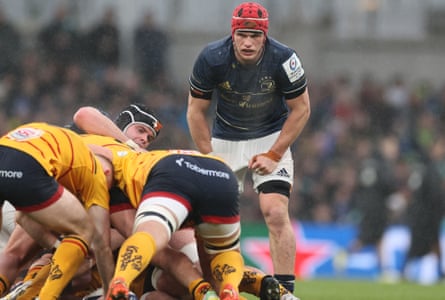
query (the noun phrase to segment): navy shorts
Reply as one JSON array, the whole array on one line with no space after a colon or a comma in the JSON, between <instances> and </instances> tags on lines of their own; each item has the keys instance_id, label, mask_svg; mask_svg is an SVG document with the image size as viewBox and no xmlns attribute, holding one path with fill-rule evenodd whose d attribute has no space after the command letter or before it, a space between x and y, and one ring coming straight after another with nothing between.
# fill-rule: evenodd
<instances>
[{"instance_id":1,"label":"navy shorts","mask_svg":"<svg viewBox=\"0 0 445 300\"><path fill-rule=\"evenodd\" d=\"M143 191L142 199L145 199L147 194L158 192L166 192L176 195L183 200L190 209L188 221L198 224L202 222L223 223L234 223L226 221L236 219L239 215L239 195L237 179L235 175L228 166L220 161L206 157L188 155L177 154L170 155L162 159L155 165L150 173Z\"/></svg>"},{"instance_id":2,"label":"navy shorts","mask_svg":"<svg viewBox=\"0 0 445 300\"><path fill-rule=\"evenodd\" d=\"M37 160L28 154L10 147L0 146L0 201L7 200L19 211L29 212L41 209L48 206L59 199L63 191L63 187L56 181L54 177L50 176Z\"/></svg>"},{"instance_id":3,"label":"navy shorts","mask_svg":"<svg viewBox=\"0 0 445 300\"><path fill-rule=\"evenodd\" d=\"M113 213L129 209L134 209L128 198L123 191L116 186L112 186L109 191L110 195L110 213Z\"/></svg>"}]
</instances>

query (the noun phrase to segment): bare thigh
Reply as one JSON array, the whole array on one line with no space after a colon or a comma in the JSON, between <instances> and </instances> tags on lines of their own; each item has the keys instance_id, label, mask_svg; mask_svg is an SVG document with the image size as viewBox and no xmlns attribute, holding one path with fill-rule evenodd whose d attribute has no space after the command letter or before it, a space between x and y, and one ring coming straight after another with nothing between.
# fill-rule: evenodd
<instances>
[{"instance_id":1,"label":"bare thigh","mask_svg":"<svg viewBox=\"0 0 445 300\"><path fill-rule=\"evenodd\" d=\"M55 202L49 206L33 212L27 213L28 216L45 227L49 230L62 234L74 234L82 236L88 242L90 242L92 238L94 230L94 226L89 216L79 200L71 193L68 190L64 189L61 197Z\"/></svg>"}]
</instances>

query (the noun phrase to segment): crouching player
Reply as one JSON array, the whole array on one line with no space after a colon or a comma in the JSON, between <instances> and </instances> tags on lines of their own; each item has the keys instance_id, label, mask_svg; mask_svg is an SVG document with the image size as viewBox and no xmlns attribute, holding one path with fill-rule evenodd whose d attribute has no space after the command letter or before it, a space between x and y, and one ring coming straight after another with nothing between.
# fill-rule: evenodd
<instances>
[{"instance_id":1,"label":"crouching player","mask_svg":"<svg viewBox=\"0 0 445 300\"><path fill-rule=\"evenodd\" d=\"M107 300L129 300L129 286L148 265L156 252L166 247L173 232L177 231L183 224L191 224L195 226L196 233L202 240L206 254L210 256L210 269L220 298L224 300L239 299L238 287L243 275L244 265L239 249L240 224L239 213L238 185L235 176L228 166L218 158L192 151L173 150L153 151L144 153L126 152L113 152L109 149L101 148L96 152L109 158L114 167L114 178L117 184L127 195L133 206L137 208L133 234L121 246L109 292L106 297ZM196 300L201 300L212 287L201 276L184 282Z\"/></svg>"}]
</instances>

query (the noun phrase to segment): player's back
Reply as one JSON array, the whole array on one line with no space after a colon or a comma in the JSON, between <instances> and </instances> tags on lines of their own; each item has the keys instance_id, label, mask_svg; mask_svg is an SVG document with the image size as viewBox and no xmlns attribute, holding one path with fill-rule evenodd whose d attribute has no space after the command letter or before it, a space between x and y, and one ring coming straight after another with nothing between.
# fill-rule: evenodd
<instances>
[{"instance_id":1,"label":"player's back","mask_svg":"<svg viewBox=\"0 0 445 300\"><path fill-rule=\"evenodd\" d=\"M35 122L22 125L12 130L0 138L0 145L10 147L21 151L28 154L40 163L49 175L53 177L66 188L85 201L94 198L94 193L100 192L100 194L107 193L106 181L101 166L80 136L70 130L45 123L39 123Z\"/></svg>"}]
</instances>

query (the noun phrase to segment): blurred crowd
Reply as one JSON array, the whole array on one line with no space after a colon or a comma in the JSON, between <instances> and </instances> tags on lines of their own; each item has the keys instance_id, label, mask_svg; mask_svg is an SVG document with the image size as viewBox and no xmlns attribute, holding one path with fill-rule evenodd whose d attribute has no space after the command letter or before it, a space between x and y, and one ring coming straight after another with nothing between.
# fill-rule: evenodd
<instances>
[{"instance_id":1,"label":"blurred crowd","mask_svg":"<svg viewBox=\"0 0 445 300\"><path fill-rule=\"evenodd\" d=\"M440 183L435 187L442 189L445 181L445 139L443 134L445 118L445 86L437 87L424 80L408 84L401 73L382 81L374 78L372 74L365 74L360 78L352 78L346 73L326 79L311 78L308 70L312 115L302 135L295 144L295 180L290 207L292 218L306 221L363 224L361 228L378 228L393 223L409 223L420 218L422 212L434 213L434 219L441 219L443 214L443 199L424 184L429 180ZM120 69L119 32L112 10L107 10L100 21L87 30L80 31L67 21L66 11L59 9L51 21L40 29L33 43L26 46L20 33L0 10L0 133L20 124L31 121L44 121L60 125L71 122L73 113L82 105L92 105L104 110L114 117L119 110L130 103L141 102L151 107L165 125L158 140L153 144L153 148L194 148L185 120L188 91L182 87L173 86L169 80L165 61L169 46L168 35L156 27L149 12L140 22L134 33L134 49L135 69ZM244 220L262 220L261 214L255 203L257 197L248 185L242 203ZM365 232L363 239L375 239L376 232Z\"/></svg>"},{"instance_id":2,"label":"blurred crowd","mask_svg":"<svg viewBox=\"0 0 445 300\"><path fill-rule=\"evenodd\" d=\"M63 125L71 122L73 113L82 105L92 105L108 113L112 117L116 117L116 113L129 103L140 102L148 104L159 116L166 126L158 143L160 147L176 145L190 148L185 121L186 91L180 91L169 83L165 75L166 69L165 62L168 45L168 36L157 28L150 11L144 15L134 33L134 57L136 68L132 70L121 67L120 34L115 18L115 11L111 8L105 11L102 18L85 30L81 30L72 25L68 11L63 7L59 7L49 22L37 30L35 36L24 36L6 17L0 8L0 103L2 108L0 114L0 126L2 133L19 124L36 120L43 120L54 124Z\"/></svg>"},{"instance_id":3,"label":"blurred crowd","mask_svg":"<svg viewBox=\"0 0 445 300\"><path fill-rule=\"evenodd\" d=\"M434 162L441 176L445 176L445 145L443 131L445 123L445 87L432 87L428 82L422 81L408 85L404 80L402 75L396 74L384 82L378 81L370 75L365 75L361 78L350 78L346 75L339 75L334 78L322 82L312 79L310 88L312 107L312 114L304 133L295 146L297 150L296 165L297 175L295 195L299 200L296 215L302 219L308 219L324 222L349 222L358 217L355 210L368 204L360 201L364 192L370 196L371 190L379 198L387 198L386 205L394 214L393 219L402 217L397 211L404 208L412 199L416 186L413 176L418 176L429 163ZM376 202L371 198L363 202Z\"/></svg>"}]
</instances>

